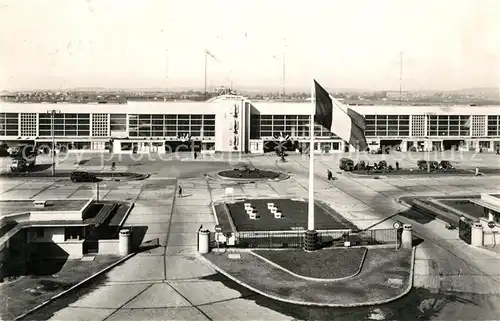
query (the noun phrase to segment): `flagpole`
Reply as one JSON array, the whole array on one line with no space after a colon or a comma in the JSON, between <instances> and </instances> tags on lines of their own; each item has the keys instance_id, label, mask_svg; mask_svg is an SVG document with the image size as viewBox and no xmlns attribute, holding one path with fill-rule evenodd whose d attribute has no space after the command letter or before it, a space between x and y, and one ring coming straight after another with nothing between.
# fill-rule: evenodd
<instances>
[{"instance_id":1,"label":"flagpole","mask_svg":"<svg viewBox=\"0 0 500 321\"><path fill-rule=\"evenodd\" d=\"M308 190L309 194L308 201L308 229L305 233L305 251L313 251L317 250L318 238L317 230L315 231L314 199L314 131L314 120L316 107L315 100L315 84L313 80L311 88L311 115L309 129L310 129L309 160L309 183Z\"/></svg>"},{"instance_id":2,"label":"flagpole","mask_svg":"<svg viewBox=\"0 0 500 321\"><path fill-rule=\"evenodd\" d=\"M205 51L205 55L204 72L204 94L205 102L207 99L207 59L208 53L206 49Z\"/></svg>"},{"instance_id":3,"label":"flagpole","mask_svg":"<svg viewBox=\"0 0 500 321\"><path fill-rule=\"evenodd\" d=\"M308 189L309 193L308 214L308 230L311 231L315 230L314 217L314 120L315 110L314 81L311 88L311 109L310 128L310 132L309 137L310 135L309 162L309 184Z\"/></svg>"}]
</instances>

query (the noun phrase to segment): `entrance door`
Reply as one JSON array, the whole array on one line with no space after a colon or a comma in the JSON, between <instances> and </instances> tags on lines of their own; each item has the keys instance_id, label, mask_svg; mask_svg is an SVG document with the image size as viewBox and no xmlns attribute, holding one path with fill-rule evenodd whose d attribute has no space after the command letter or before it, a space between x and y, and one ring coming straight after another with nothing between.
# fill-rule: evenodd
<instances>
[{"instance_id":1,"label":"entrance door","mask_svg":"<svg viewBox=\"0 0 500 321\"><path fill-rule=\"evenodd\" d=\"M97 229L93 228L87 236L83 244L83 254L97 254L99 251L99 246Z\"/></svg>"},{"instance_id":2,"label":"entrance door","mask_svg":"<svg viewBox=\"0 0 500 321\"><path fill-rule=\"evenodd\" d=\"M432 151L438 151L438 152L442 151L442 145L441 141L433 141L432 144Z\"/></svg>"}]
</instances>

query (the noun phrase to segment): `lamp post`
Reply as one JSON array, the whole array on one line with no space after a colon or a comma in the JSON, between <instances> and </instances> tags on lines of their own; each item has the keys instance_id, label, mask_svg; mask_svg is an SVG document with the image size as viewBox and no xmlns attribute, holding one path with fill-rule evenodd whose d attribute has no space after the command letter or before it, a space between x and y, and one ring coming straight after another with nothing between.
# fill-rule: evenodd
<instances>
[{"instance_id":1,"label":"lamp post","mask_svg":"<svg viewBox=\"0 0 500 321\"><path fill-rule=\"evenodd\" d=\"M287 46L287 42L286 38L283 38L284 44L283 56L282 67L282 71L283 85L282 89L283 99L285 99L286 93L286 56Z\"/></svg>"},{"instance_id":2,"label":"lamp post","mask_svg":"<svg viewBox=\"0 0 500 321\"><path fill-rule=\"evenodd\" d=\"M53 109L52 110L48 110L47 113L51 115L51 127L52 147L51 153L52 167L52 176L55 176L55 143L54 126L54 122L55 114L59 114L61 110L57 110Z\"/></svg>"},{"instance_id":3,"label":"lamp post","mask_svg":"<svg viewBox=\"0 0 500 321\"><path fill-rule=\"evenodd\" d=\"M402 105L402 90L403 72L403 52L401 52L400 55L400 79L399 96L399 101L401 107Z\"/></svg>"}]
</instances>

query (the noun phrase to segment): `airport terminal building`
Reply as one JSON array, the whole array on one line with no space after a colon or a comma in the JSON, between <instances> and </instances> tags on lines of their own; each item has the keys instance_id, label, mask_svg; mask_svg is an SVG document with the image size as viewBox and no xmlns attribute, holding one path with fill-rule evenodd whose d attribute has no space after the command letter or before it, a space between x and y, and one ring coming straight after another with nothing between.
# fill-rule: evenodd
<instances>
[{"instance_id":1,"label":"airport terminal building","mask_svg":"<svg viewBox=\"0 0 500 321\"><path fill-rule=\"evenodd\" d=\"M285 102L251 101L242 96L222 95L205 102L129 102L125 104L12 103L0 102L0 140L10 145L29 143L51 147L53 138L58 148L70 151L109 151L115 153L165 153L185 149L187 145L203 152L241 152L258 153L274 151L277 135L289 135L288 149L308 149L310 115L312 107L310 102ZM366 133L371 150L388 145L404 151L441 150L452 149L494 151L500 147L500 106L408 106L365 105L350 107L366 117ZM328 153L343 152L354 148L316 124L315 133L318 142L314 145L315 152Z\"/></svg>"}]
</instances>

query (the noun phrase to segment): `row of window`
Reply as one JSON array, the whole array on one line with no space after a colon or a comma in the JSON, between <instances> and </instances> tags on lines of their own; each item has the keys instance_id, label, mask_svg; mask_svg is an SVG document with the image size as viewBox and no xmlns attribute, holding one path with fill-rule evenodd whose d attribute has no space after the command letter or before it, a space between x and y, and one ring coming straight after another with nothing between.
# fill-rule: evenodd
<instances>
[{"instance_id":1,"label":"row of window","mask_svg":"<svg viewBox=\"0 0 500 321\"><path fill-rule=\"evenodd\" d=\"M252 139L267 138L279 136L283 134L287 134L293 137L308 137L309 133L310 115L251 115L250 126L250 138ZM320 137L339 138L328 130L319 125L315 125L315 136Z\"/></svg>"},{"instance_id":2,"label":"row of window","mask_svg":"<svg viewBox=\"0 0 500 321\"><path fill-rule=\"evenodd\" d=\"M487 133L488 136L500 136L500 115L496 115L498 116L488 116Z\"/></svg>"},{"instance_id":3,"label":"row of window","mask_svg":"<svg viewBox=\"0 0 500 321\"><path fill-rule=\"evenodd\" d=\"M18 113L0 113L0 135L7 136L18 136L18 128L19 124Z\"/></svg>"},{"instance_id":4,"label":"row of window","mask_svg":"<svg viewBox=\"0 0 500 321\"><path fill-rule=\"evenodd\" d=\"M146 128L142 127L138 130L129 130L129 137L175 137L187 135L194 137L215 137L215 126L207 126L203 127L199 126L187 126L169 127L154 126Z\"/></svg>"},{"instance_id":5,"label":"row of window","mask_svg":"<svg viewBox=\"0 0 500 321\"><path fill-rule=\"evenodd\" d=\"M215 137L215 114L205 114L207 115L197 114L188 115L184 114L171 114L167 115L161 114L131 114L128 121L129 129L129 136L134 137L175 137L185 135L189 135L195 137Z\"/></svg>"},{"instance_id":6,"label":"row of window","mask_svg":"<svg viewBox=\"0 0 500 321\"><path fill-rule=\"evenodd\" d=\"M374 136L410 136L410 119L409 115L369 115L365 118L366 128L365 135L369 137Z\"/></svg>"},{"instance_id":7,"label":"row of window","mask_svg":"<svg viewBox=\"0 0 500 321\"><path fill-rule=\"evenodd\" d=\"M370 137L379 136L411 136L415 137L432 136L500 136L500 115L426 115L395 115L366 115L366 136ZM204 115L148 114L128 114L128 136L137 137L173 137L186 134L196 137L215 137L215 114ZM310 115L251 115L250 138L255 139L262 137L272 137L277 135L286 134L296 137L309 137ZM39 114L38 127L38 136L51 136L53 127L55 136L90 136L90 114L55 114L52 123L52 114ZM0 113L0 136L37 136L37 113ZM92 137L105 137L110 136L109 131L127 131L127 114L111 114L101 113L92 115ZM320 126L315 124L315 136L336 138L336 136Z\"/></svg>"},{"instance_id":8,"label":"row of window","mask_svg":"<svg viewBox=\"0 0 500 321\"><path fill-rule=\"evenodd\" d=\"M193 119L215 119L215 114L129 114L129 118L134 119L161 119L168 120L179 119L186 120ZM251 117L257 117L263 121L286 121L307 120L311 119L309 115L257 115L255 114ZM472 115L412 115L412 118L421 116L433 120L444 121L461 120L470 118ZM410 120L410 115L365 115L365 120ZM54 113L54 119L90 119L90 114L88 113ZM96 116L109 115L110 121L118 121L126 119L127 114L116 114L99 113L91 115ZM20 113L0 113L0 123L6 119L18 119ZM500 116L496 115L473 115L476 117L488 117L488 121L496 122ZM52 114L46 113L39 113L39 119L46 119L50 121ZM35 115L38 113L21 113L21 115Z\"/></svg>"}]
</instances>

